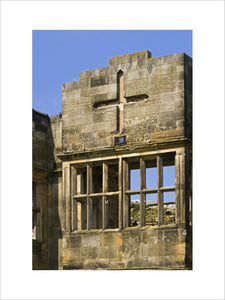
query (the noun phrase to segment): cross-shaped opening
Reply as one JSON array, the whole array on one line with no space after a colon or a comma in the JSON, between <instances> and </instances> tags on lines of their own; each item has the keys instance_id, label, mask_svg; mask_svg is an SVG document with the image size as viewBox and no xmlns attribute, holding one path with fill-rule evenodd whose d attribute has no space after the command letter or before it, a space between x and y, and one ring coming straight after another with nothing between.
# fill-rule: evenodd
<instances>
[{"instance_id":1,"label":"cross-shaped opening","mask_svg":"<svg viewBox=\"0 0 225 300\"><path fill-rule=\"evenodd\" d=\"M124 74L122 70L117 71L117 98L115 99L107 100L107 99L96 102L93 106L95 108L115 106L117 107L117 131L120 135L124 133L124 108L125 104L132 102L142 101L148 98L148 95L144 94L127 97L124 96Z\"/></svg>"}]
</instances>

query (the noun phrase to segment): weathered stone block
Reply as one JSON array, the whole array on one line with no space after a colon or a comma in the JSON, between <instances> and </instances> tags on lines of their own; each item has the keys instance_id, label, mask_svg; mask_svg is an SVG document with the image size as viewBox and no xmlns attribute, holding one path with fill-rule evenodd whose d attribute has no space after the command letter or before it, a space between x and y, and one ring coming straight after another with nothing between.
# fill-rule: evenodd
<instances>
[{"instance_id":1,"label":"weathered stone block","mask_svg":"<svg viewBox=\"0 0 225 300\"><path fill-rule=\"evenodd\" d=\"M122 245L122 234L120 233L103 233L101 237L101 246L114 246L118 245L116 246Z\"/></svg>"},{"instance_id":2,"label":"weathered stone block","mask_svg":"<svg viewBox=\"0 0 225 300\"><path fill-rule=\"evenodd\" d=\"M102 258L108 259L106 258L115 258L117 261L118 255L118 247L116 246L101 246L99 249L99 253L98 257L101 259Z\"/></svg>"},{"instance_id":3,"label":"weathered stone block","mask_svg":"<svg viewBox=\"0 0 225 300\"><path fill-rule=\"evenodd\" d=\"M99 250L98 248L89 246L90 247L83 247L81 248L81 252L82 258L86 260L87 259L95 259L97 258L99 254Z\"/></svg>"},{"instance_id":4,"label":"weathered stone block","mask_svg":"<svg viewBox=\"0 0 225 300\"><path fill-rule=\"evenodd\" d=\"M81 244L82 248L87 247L99 247L101 242L102 245L102 240L100 235L96 234L92 234L90 235L83 235L82 237Z\"/></svg>"}]
</instances>

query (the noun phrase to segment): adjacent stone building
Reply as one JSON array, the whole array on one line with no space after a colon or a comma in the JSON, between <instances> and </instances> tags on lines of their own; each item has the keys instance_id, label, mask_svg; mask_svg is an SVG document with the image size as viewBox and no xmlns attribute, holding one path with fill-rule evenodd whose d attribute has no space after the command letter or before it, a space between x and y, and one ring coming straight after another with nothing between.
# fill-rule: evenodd
<instances>
[{"instance_id":1,"label":"adjacent stone building","mask_svg":"<svg viewBox=\"0 0 225 300\"><path fill-rule=\"evenodd\" d=\"M110 58L108 67L81 72L79 81L65 83L62 87L62 114L51 117L33 110L33 269L192 269L192 263L192 86L192 59L183 53L160 57L151 57L149 50ZM168 186L166 176L172 177L173 184ZM174 199L167 202L167 196L170 192L174 195ZM134 175L139 184L134 186L132 182ZM138 200L132 200L135 194Z\"/></svg>"}]
</instances>

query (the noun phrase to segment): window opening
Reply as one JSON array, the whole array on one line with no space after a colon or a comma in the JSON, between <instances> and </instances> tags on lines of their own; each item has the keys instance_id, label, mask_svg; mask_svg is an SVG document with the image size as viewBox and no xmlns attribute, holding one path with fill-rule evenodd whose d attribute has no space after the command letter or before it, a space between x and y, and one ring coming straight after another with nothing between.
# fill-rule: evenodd
<instances>
[{"instance_id":1,"label":"window opening","mask_svg":"<svg viewBox=\"0 0 225 300\"><path fill-rule=\"evenodd\" d=\"M98 165L100 166L93 166L92 171L93 173L92 178L93 184L92 189L93 189L92 193L101 193L102 191L102 165Z\"/></svg>"},{"instance_id":2,"label":"window opening","mask_svg":"<svg viewBox=\"0 0 225 300\"><path fill-rule=\"evenodd\" d=\"M176 210L175 203L176 194L175 191L175 166L174 155L167 155L163 157L163 191L162 189L163 197L163 224L167 225L170 224L175 223L175 208Z\"/></svg>"},{"instance_id":3,"label":"window opening","mask_svg":"<svg viewBox=\"0 0 225 300\"><path fill-rule=\"evenodd\" d=\"M114 144L117 145L121 145L126 144L126 136L125 135L123 136L119 136L114 138Z\"/></svg>"},{"instance_id":4,"label":"window opening","mask_svg":"<svg viewBox=\"0 0 225 300\"><path fill-rule=\"evenodd\" d=\"M170 201L175 202L175 191L170 191L172 192L165 192L163 193L164 197L164 202L172 202Z\"/></svg>"},{"instance_id":5,"label":"window opening","mask_svg":"<svg viewBox=\"0 0 225 300\"><path fill-rule=\"evenodd\" d=\"M92 229L101 229L102 227L102 198L100 197L96 197L91 199L92 210Z\"/></svg>"},{"instance_id":6,"label":"window opening","mask_svg":"<svg viewBox=\"0 0 225 300\"><path fill-rule=\"evenodd\" d=\"M87 172L86 167L82 168L77 169L77 192L78 196L80 194L86 194L87 192Z\"/></svg>"},{"instance_id":7,"label":"window opening","mask_svg":"<svg viewBox=\"0 0 225 300\"><path fill-rule=\"evenodd\" d=\"M41 217L40 208L39 197L41 189L41 185L39 185L33 182L32 191L32 239L39 241L41 241ZM39 190L39 194L38 192Z\"/></svg>"},{"instance_id":8,"label":"window opening","mask_svg":"<svg viewBox=\"0 0 225 300\"><path fill-rule=\"evenodd\" d=\"M140 180L140 162L139 158L132 161L131 160L128 164L129 168L128 181L128 188L130 192L128 194L128 226L132 226L131 227L140 225L140 187L141 189Z\"/></svg>"},{"instance_id":9,"label":"window opening","mask_svg":"<svg viewBox=\"0 0 225 300\"><path fill-rule=\"evenodd\" d=\"M107 229L111 229L118 228L119 226L119 205L118 196L116 195L112 196L110 196L106 197L105 203L106 219L106 227Z\"/></svg>"},{"instance_id":10,"label":"window opening","mask_svg":"<svg viewBox=\"0 0 225 300\"><path fill-rule=\"evenodd\" d=\"M35 209L36 207L36 185L37 184L33 183L32 190L32 211L33 209L32 214L32 238L35 239L36 239L36 230L37 218L37 214Z\"/></svg>"},{"instance_id":11,"label":"window opening","mask_svg":"<svg viewBox=\"0 0 225 300\"><path fill-rule=\"evenodd\" d=\"M165 155L163 158L163 187L170 187L175 186L175 156L173 155Z\"/></svg>"},{"instance_id":12,"label":"window opening","mask_svg":"<svg viewBox=\"0 0 225 300\"><path fill-rule=\"evenodd\" d=\"M146 194L146 221L145 225L149 226L153 226L158 224L158 214L157 197L157 193L153 193L149 194Z\"/></svg>"},{"instance_id":13,"label":"window opening","mask_svg":"<svg viewBox=\"0 0 225 300\"><path fill-rule=\"evenodd\" d=\"M138 226L150 226L166 224L170 224L175 222L175 199L176 195L175 188L175 174L174 155L163 155L143 157L134 157L122 160L123 172L120 184L123 184L121 198L119 188L119 159L97 162L93 162L87 166L86 164L75 166L76 181L77 183L76 194L73 198L74 200L72 216L75 216L76 220L72 227L78 230L120 228L119 220L123 220L123 227ZM122 197L122 211L119 211L119 201ZM87 174L89 174L89 180L87 180Z\"/></svg>"},{"instance_id":14,"label":"window opening","mask_svg":"<svg viewBox=\"0 0 225 300\"><path fill-rule=\"evenodd\" d=\"M140 194L135 194L130 196L130 222L129 226L133 227L134 226L138 226L140 223Z\"/></svg>"},{"instance_id":15,"label":"window opening","mask_svg":"<svg viewBox=\"0 0 225 300\"><path fill-rule=\"evenodd\" d=\"M175 186L175 166L173 165L169 166L163 166L163 185L164 187L169 186Z\"/></svg>"},{"instance_id":16,"label":"window opening","mask_svg":"<svg viewBox=\"0 0 225 300\"><path fill-rule=\"evenodd\" d=\"M86 230L87 228L87 202L86 198L82 198L84 199L78 199L77 202L77 230Z\"/></svg>"},{"instance_id":17,"label":"window opening","mask_svg":"<svg viewBox=\"0 0 225 300\"><path fill-rule=\"evenodd\" d=\"M164 209L163 214L164 212L163 220L164 218L164 224L166 225L175 223L175 191L171 191L173 192L165 192L163 193Z\"/></svg>"},{"instance_id":18,"label":"window opening","mask_svg":"<svg viewBox=\"0 0 225 300\"><path fill-rule=\"evenodd\" d=\"M108 190L109 192L113 192L118 191L118 161L117 164L109 164L108 167L108 179L109 177L108 184Z\"/></svg>"},{"instance_id":19,"label":"window opening","mask_svg":"<svg viewBox=\"0 0 225 300\"><path fill-rule=\"evenodd\" d=\"M146 168L146 187L147 189L152 188L157 188L157 167L150 167L152 168L148 167L150 168Z\"/></svg>"},{"instance_id":20,"label":"window opening","mask_svg":"<svg viewBox=\"0 0 225 300\"><path fill-rule=\"evenodd\" d=\"M130 190L140 190L140 169L130 169Z\"/></svg>"}]
</instances>

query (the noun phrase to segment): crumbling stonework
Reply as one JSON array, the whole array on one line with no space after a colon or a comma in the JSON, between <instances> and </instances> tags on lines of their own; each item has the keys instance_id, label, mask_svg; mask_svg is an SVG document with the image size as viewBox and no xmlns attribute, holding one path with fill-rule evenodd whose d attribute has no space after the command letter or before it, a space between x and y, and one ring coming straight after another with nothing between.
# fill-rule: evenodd
<instances>
[{"instance_id":1,"label":"crumbling stonework","mask_svg":"<svg viewBox=\"0 0 225 300\"><path fill-rule=\"evenodd\" d=\"M46 265L49 269L190 269L192 265L191 181L192 100L192 59L183 53L152 58L149 50L110 58L108 67L81 72L79 81L62 84L62 115L49 117L49 132L51 132L53 145L50 149L55 162L48 175L48 197L42 201L47 203L47 226L48 234L46 238L48 252ZM175 171L173 186L166 186L163 179L163 172L167 166L172 166ZM157 182L155 187L148 187L147 171L154 169L157 175ZM131 180L131 170L138 170L140 187L132 191ZM173 192L175 197L171 204L173 208L172 216L164 195L169 192ZM133 213L132 195L139 195L137 219ZM154 209L150 210L153 219L149 218L149 196L154 194L158 201L150 203ZM34 153L38 152L41 158L43 153L34 146ZM45 164L44 160L40 160L40 164Z\"/></svg>"},{"instance_id":2,"label":"crumbling stonework","mask_svg":"<svg viewBox=\"0 0 225 300\"><path fill-rule=\"evenodd\" d=\"M58 269L60 264L60 249L62 242L61 226L59 216L62 212L62 173L60 169L60 163L56 164L59 161L56 155L57 147L60 147L60 126L61 120L60 116L54 116L49 118L49 116L40 112L33 110L33 182L33 204L32 202L33 213L33 269Z\"/></svg>"}]
</instances>

